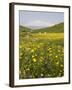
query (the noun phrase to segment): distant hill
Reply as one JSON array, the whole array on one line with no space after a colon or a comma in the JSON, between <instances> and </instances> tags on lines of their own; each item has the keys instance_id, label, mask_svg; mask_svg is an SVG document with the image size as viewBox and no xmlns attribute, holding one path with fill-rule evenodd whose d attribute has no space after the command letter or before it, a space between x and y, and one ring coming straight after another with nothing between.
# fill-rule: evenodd
<instances>
[{"instance_id":1,"label":"distant hill","mask_svg":"<svg viewBox=\"0 0 72 90\"><path fill-rule=\"evenodd\" d=\"M27 27L21 26L19 26L20 31L24 32L28 32L32 30L31 29Z\"/></svg>"},{"instance_id":2,"label":"distant hill","mask_svg":"<svg viewBox=\"0 0 72 90\"><path fill-rule=\"evenodd\" d=\"M61 23L57 24L51 27L41 28L43 29L37 29L33 30L27 27L21 26L20 25L20 30L24 32L30 32L31 30L32 33L43 32L41 33L45 32L54 33L60 33L58 32L63 33L64 31L64 23Z\"/></svg>"},{"instance_id":3,"label":"distant hill","mask_svg":"<svg viewBox=\"0 0 72 90\"><path fill-rule=\"evenodd\" d=\"M64 32L64 23L59 23L61 24L57 24L51 27L49 27L41 29L33 30L34 33L39 32L46 32L53 33L57 33L61 32L59 33Z\"/></svg>"}]
</instances>

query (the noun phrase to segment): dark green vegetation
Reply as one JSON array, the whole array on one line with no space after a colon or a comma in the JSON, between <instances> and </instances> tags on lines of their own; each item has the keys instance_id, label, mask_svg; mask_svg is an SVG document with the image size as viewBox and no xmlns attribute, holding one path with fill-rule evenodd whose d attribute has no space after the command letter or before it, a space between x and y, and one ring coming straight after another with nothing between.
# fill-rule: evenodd
<instances>
[{"instance_id":1,"label":"dark green vegetation","mask_svg":"<svg viewBox=\"0 0 72 90\"><path fill-rule=\"evenodd\" d=\"M64 24L62 23L59 24L52 27L35 30L32 30L26 27L24 27L20 26L19 35L20 39L19 40L19 62L20 60L19 65L19 77L20 79L31 78L44 78L49 77L47 78L54 77L62 77L64 74L64 32L63 34L64 30Z\"/></svg>"}]
</instances>

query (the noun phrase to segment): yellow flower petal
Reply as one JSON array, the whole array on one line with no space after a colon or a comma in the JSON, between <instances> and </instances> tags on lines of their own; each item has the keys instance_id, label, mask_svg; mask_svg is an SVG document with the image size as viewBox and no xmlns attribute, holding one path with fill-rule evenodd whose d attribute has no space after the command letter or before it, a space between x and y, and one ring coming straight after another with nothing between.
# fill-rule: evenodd
<instances>
[{"instance_id":1,"label":"yellow flower petal","mask_svg":"<svg viewBox=\"0 0 72 90\"><path fill-rule=\"evenodd\" d=\"M54 56L57 58L59 56Z\"/></svg>"},{"instance_id":2,"label":"yellow flower petal","mask_svg":"<svg viewBox=\"0 0 72 90\"><path fill-rule=\"evenodd\" d=\"M31 52L34 52L34 49L32 49Z\"/></svg>"},{"instance_id":3,"label":"yellow flower petal","mask_svg":"<svg viewBox=\"0 0 72 90\"><path fill-rule=\"evenodd\" d=\"M34 58L34 55L32 55L32 58Z\"/></svg>"},{"instance_id":4,"label":"yellow flower petal","mask_svg":"<svg viewBox=\"0 0 72 90\"><path fill-rule=\"evenodd\" d=\"M36 62L36 60L37 59L33 58L33 62Z\"/></svg>"}]
</instances>

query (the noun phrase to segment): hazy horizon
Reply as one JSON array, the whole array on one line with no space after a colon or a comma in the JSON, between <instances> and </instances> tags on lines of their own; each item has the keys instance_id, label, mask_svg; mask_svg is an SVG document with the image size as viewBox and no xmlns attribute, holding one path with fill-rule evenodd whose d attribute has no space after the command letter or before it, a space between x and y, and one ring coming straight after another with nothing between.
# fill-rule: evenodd
<instances>
[{"instance_id":1,"label":"hazy horizon","mask_svg":"<svg viewBox=\"0 0 72 90\"><path fill-rule=\"evenodd\" d=\"M64 22L64 13L62 12L49 12L39 11L41 12L37 11L19 11L19 18L20 22L19 20L19 25L27 27L33 29L38 29L48 27L50 27L56 24Z\"/></svg>"},{"instance_id":2,"label":"hazy horizon","mask_svg":"<svg viewBox=\"0 0 72 90\"><path fill-rule=\"evenodd\" d=\"M37 26L36 27L30 26L20 25L20 26L24 27L35 30L36 29L41 29L45 28L52 27L61 23L65 23L64 22L60 22L60 23L55 24L51 26L47 26L43 27L39 26L41 27Z\"/></svg>"}]
</instances>

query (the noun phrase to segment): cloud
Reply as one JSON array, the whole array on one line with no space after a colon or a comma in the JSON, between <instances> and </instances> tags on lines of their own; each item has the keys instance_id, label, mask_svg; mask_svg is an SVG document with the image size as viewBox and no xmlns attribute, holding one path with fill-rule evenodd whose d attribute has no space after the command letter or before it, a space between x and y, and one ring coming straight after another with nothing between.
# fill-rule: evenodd
<instances>
[{"instance_id":1,"label":"cloud","mask_svg":"<svg viewBox=\"0 0 72 90\"><path fill-rule=\"evenodd\" d=\"M36 20L34 21L30 22L29 21L28 26L48 26L49 23L44 21Z\"/></svg>"}]
</instances>

